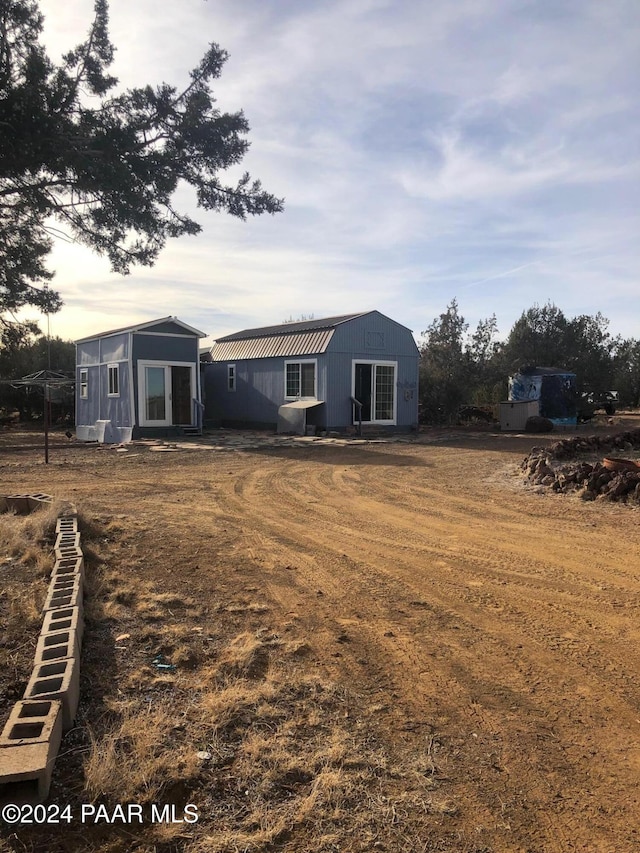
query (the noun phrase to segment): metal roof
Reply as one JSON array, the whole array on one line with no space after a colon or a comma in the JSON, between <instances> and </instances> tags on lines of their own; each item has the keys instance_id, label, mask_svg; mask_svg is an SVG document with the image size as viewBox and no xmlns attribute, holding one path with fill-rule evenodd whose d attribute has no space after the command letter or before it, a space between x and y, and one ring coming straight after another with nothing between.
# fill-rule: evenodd
<instances>
[{"instance_id":1,"label":"metal roof","mask_svg":"<svg viewBox=\"0 0 640 853\"><path fill-rule=\"evenodd\" d=\"M213 362L240 360L258 358L298 356L324 353L334 334L334 328L327 328L314 331L293 333L282 333L269 336L261 336L238 339L233 335L222 338L215 342L211 350L211 357Z\"/></svg>"},{"instance_id":2,"label":"metal roof","mask_svg":"<svg viewBox=\"0 0 640 853\"><path fill-rule=\"evenodd\" d=\"M218 338L216 343L231 341L243 340L274 336L291 335L295 333L326 329L330 329L340 324L371 313L371 310L352 314L282 324L245 330Z\"/></svg>"}]
</instances>

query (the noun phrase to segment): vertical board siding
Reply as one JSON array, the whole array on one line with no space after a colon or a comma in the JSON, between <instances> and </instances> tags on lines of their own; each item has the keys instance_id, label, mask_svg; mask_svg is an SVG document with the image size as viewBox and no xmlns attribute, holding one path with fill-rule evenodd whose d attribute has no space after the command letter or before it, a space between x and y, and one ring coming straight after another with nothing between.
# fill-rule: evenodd
<instances>
[{"instance_id":1,"label":"vertical board siding","mask_svg":"<svg viewBox=\"0 0 640 853\"><path fill-rule=\"evenodd\" d=\"M407 428L418 423L418 349L410 330L396 323L378 312L374 311L337 325L326 352L313 355L307 354L300 356L301 360L315 358L317 362L317 398L325 402L324 406L314 409L308 420L320 427L342 429L352 425L352 366L354 360L397 362L396 389L397 411L396 426ZM285 361L296 360L296 356L223 361L203 364L205 395L205 419L210 423L277 424L278 408L285 403ZM236 391L227 390L227 366L230 362L236 365Z\"/></svg>"},{"instance_id":2,"label":"vertical board siding","mask_svg":"<svg viewBox=\"0 0 640 853\"><path fill-rule=\"evenodd\" d=\"M88 365L76 366L76 414L75 423L82 426L93 425L99 419L100 403L100 368L98 364L92 365ZM87 369L88 391L88 398L84 399L80 398L80 369Z\"/></svg>"},{"instance_id":3,"label":"vertical board siding","mask_svg":"<svg viewBox=\"0 0 640 853\"><path fill-rule=\"evenodd\" d=\"M397 427L409 427L418 423L418 349L410 330L396 323L378 312L374 311L369 314L354 319L337 327L327 353L327 382L331 390L327 404L327 422L330 427L343 428L352 424L352 374L354 361L397 361L396 390L397 409L396 422Z\"/></svg>"}]
</instances>

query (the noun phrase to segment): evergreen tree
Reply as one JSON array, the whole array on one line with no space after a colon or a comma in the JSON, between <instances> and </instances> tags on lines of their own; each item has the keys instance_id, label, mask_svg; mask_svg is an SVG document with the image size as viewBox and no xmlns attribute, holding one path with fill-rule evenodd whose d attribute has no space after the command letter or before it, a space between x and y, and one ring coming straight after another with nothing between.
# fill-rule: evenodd
<instances>
[{"instance_id":1,"label":"evergreen tree","mask_svg":"<svg viewBox=\"0 0 640 853\"><path fill-rule=\"evenodd\" d=\"M240 217L282 210L282 201L264 191L247 173L232 187L221 182L218 173L240 163L249 145L245 137L250 128L242 112L222 113L216 107L210 85L220 74L228 54L214 43L191 74L190 83L182 92L165 83L115 92L117 80L108 72L115 52L108 33L107 0L96 0L94 20L86 39L63 57L61 64L53 64L41 43L43 17L35 0L0 0L0 313L31 304L51 313L62 305L57 293L43 287L53 276L44 263L51 248L51 219L56 219L63 230L109 260L113 270L126 275L134 264L152 265L168 238L200 232L199 224L173 207L172 197L179 181L194 187L199 207Z\"/></svg>"}]
</instances>

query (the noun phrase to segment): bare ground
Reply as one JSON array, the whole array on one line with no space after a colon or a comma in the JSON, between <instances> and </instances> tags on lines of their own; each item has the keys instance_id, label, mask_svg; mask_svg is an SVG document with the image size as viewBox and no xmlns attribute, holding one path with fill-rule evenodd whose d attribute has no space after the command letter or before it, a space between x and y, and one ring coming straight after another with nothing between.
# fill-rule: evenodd
<instances>
[{"instance_id":1,"label":"bare ground","mask_svg":"<svg viewBox=\"0 0 640 853\"><path fill-rule=\"evenodd\" d=\"M165 705L193 736L172 741L181 784L153 790L156 800L197 803L201 821L162 840L152 829L102 827L98 833L74 827L0 832L10 850L358 851L466 851L476 853L621 853L640 849L640 524L639 508L526 489L517 468L532 446L548 439L456 430L424 433L409 442L321 444L229 444L162 454L137 446L124 453L57 442L45 468L34 437L7 432L0 437L0 493L39 491L76 502L90 523L87 534L95 579L83 665L82 712L56 769L52 796L56 802L141 800L144 784L110 788L88 763L127 707L145 727L142 709ZM21 656L7 637L13 668L5 668L3 718L20 694L31 646ZM177 667L170 676L154 672L150 661L160 648ZM235 719L216 718L224 691L235 691ZM192 753L215 744L216 760L191 766ZM239 711L238 690L254 691L249 710ZM639 418L627 417L616 428L637 426ZM4 599L16 589L14 573Z\"/></svg>"}]
</instances>

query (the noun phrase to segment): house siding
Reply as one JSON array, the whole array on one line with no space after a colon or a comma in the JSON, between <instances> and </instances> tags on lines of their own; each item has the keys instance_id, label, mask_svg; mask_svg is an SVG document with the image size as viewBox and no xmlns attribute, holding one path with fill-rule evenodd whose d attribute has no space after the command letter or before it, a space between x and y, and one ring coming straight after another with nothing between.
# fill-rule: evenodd
<instances>
[{"instance_id":1,"label":"house siding","mask_svg":"<svg viewBox=\"0 0 640 853\"><path fill-rule=\"evenodd\" d=\"M93 428L98 420L109 420L121 427L133 427L133 414L130 401L129 346L129 334L119 334L80 343L76 347L76 426ZM119 364L119 395L115 397L108 397L108 365ZM84 399L80 397L80 371L87 369L88 398Z\"/></svg>"},{"instance_id":2,"label":"house siding","mask_svg":"<svg viewBox=\"0 0 640 853\"><path fill-rule=\"evenodd\" d=\"M353 425L352 404L353 361L396 362L396 428L410 428L418 423L418 350L410 330L396 323L378 312L373 311L336 325L325 352L299 354L276 358L230 359L203 365L205 394L206 422L211 425L275 426L278 421L278 408L286 402L284 381L286 361L316 359L316 396L324 405L308 409L307 422L321 428L342 430ZM229 364L235 364L235 391L227 389L227 369Z\"/></svg>"},{"instance_id":3,"label":"house siding","mask_svg":"<svg viewBox=\"0 0 640 853\"><path fill-rule=\"evenodd\" d=\"M326 355L327 382L332 391L327 404L326 420L329 427L342 428L352 424L353 361L397 362L396 385L396 427L410 427L418 423L418 348L409 329L374 311L337 327Z\"/></svg>"},{"instance_id":4,"label":"house siding","mask_svg":"<svg viewBox=\"0 0 640 853\"><path fill-rule=\"evenodd\" d=\"M204 379L206 419L209 424L247 424L274 427L278 424L278 408L286 402L285 394L285 363L299 357L287 357L218 362L204 365ZM326 389L326 374L323 363L323 355L302 355L299 360L317 359L316 395L319 400L323 400ZM227 385L227 364L235 364L236 391L229 391Z\"/></svg>"},{"instance_id":5,"label":"house siding","mask_svg":"<svg viewBox=\"0 0 640 853\"><path fill-rule=\"evenodd\" d=\"M76 426L78 436L86 441L99 437L97 421L109 421L115 434L125 439L142 434L138 414L138 360L155 361L167 364L177 363L193 365L196 372L195 394L199 397L198 379L199 373L199 335L198 331L191 332L178 324L165 320L140 331L131 328L108 333L76 342ZM118 364L119 387L117 396L109 396L108 378L110 365ZM80 370L87 370L88 399L80 398ZM166 432L170 427L161 429Z\"/></svg>"}]
</instances>

